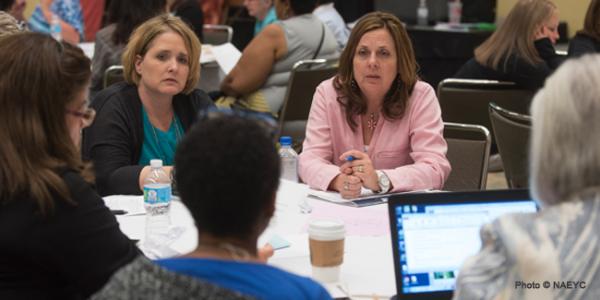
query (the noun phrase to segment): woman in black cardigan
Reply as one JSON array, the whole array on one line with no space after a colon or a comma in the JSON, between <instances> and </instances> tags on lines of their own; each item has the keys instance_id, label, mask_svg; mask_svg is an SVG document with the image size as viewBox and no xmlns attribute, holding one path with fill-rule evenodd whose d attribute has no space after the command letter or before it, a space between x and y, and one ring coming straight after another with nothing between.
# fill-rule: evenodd
<instances>
[{"instance_id":1,"label":"woman in black cardigan","mask_svg":"<svg viewBox=\"0 0 600 300\"><path fill-rule=\"evenodd\" d=\"M557 6L549 0L529 0L525 1L518 1L509 13L504 22L482 45L475 49L475 56L464 65L453 77L457 78L484 79L515 82L519 86L526 89L536 90L543 86L545 79L559 66L563 59L555 53L554 45L559 38L558 29L559 20Z\"/></svg>"},{"instance_id":2,"label":"woman in black cardigan","mask_svg":"<svg viewBox=\"0 0 600 300\"><path fill-rule=\"evenodd\" d=\"M194 121L198 110L213 106L212 102L205 93L195 88L199 78L199 67L200 43L193 31L179 18L167 15L161 15L149 20L136 29L131 37L123 55L125 83L116 84L100 92L94 99L92 106L97 112L96 122L84 132L83 150L84 158L93 160L96 173L98 191L101 195L120 194L140 194L144 179L150 170L149 159L163 159L164 169L170 175L176 145Z\"/></svg>"}]
</instances>

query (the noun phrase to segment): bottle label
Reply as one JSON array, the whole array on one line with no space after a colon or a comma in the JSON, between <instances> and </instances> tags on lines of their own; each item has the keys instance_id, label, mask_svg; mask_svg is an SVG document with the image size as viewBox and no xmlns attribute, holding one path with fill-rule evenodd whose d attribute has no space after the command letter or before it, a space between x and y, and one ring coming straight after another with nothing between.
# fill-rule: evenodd
<instances>
[{"instance_id":1,"label":"bottle label","mask_svg":"<svg viewBox=\"0 0 600 300\"><path fill-rule=\"evenodd\" d=\"M166 186L160 187L154 187L144 186L144 202L147 204L169 204L172 194L170 185Z\"/></svg>"}]
</instances>

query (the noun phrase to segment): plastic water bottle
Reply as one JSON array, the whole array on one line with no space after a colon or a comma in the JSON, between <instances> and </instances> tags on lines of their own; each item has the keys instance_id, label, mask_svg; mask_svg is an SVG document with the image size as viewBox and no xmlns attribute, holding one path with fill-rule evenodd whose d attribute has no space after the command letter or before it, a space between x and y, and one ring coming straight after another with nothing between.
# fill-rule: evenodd
<instances>
[{"instance_id":1,"label":"plastic water bottle","mask_svg":"<svg viewBox=\"0 0 600 300\"><path fill-rule=\"evenodd\" d=\"M144 207L149 215L160 215L168 213L172 194L170 178L162 168L163 164L162 160L158 159L154 159L150 161L151 166L151 170L144 180Z\"/></svg>"},{"instance_id":2,"label":"plastic water bottle","mask_svg":"<svg viewBox=\"0 0 600 300\"><path fill-rule=\"evenodd\" d=\"M281 161L281 167L282 169L281 174L281 178L289 180L294 182L298 182L297 167L298 154L294 150L291 146L292 145L292 141L291 137L287 136L281 136L280 139L280 146L279 154Z\"/></svg>"},{"instance_id":3,"label":"plastic water bottle","mask_svg":"<svg viewBox=\"0 0 600 300\"><path fill-rule=\"evenodd\" d=\"M426 0L420 0L420 4L417 10L417 24L423 26L429 25L428 24L428 17L429 13L428 8L426 4Z\"/></svg>"},{"instance_id":4,"label":"plastic water bottle","mask_svg":"<svg viewBox=\"0 0 600 300\"><path fill-rule=\"evenodd\" d=\"M448 3L449 19L449 23L454 24L458 24L461 22L462 8L462 4L460 0L455 0Z\"/></svg>"},{"instance_id":5,"label":"plastic water bottle","mask_svg":"<svg viewBox=\"0 0 600 300\"><path fill-rule=\"evenodd\" d=\"M53 14L52 17L50 25L50 31L51 35L55 40L60 41L62 40L62 31L60 22L60 18L57 15Z\"/></svg>"}]
</instances>

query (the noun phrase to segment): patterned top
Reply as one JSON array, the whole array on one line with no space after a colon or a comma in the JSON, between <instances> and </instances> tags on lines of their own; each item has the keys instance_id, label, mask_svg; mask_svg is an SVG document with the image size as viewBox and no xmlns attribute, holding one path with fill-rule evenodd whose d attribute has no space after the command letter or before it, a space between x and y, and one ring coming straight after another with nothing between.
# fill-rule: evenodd
<instances>
[{"instance_id":1,"label":"patterned top","mask_svg":"<svg viewBox=\"0 0 600 300\"><path fill-rule=\"evenodd\" d=\"M60 19L74 27L79 33L80 37L83 37L84 32L82 12L80 2L75 0L54 0L50 8L52 12L60 18ZM46 20L42 12L40 5L38 5L35 9L29 21L29 26L32 31L50 34L50 27L49 20Z\"/></svg>"},{"instance_id":2,"label":"patterned top","mask_svg":"<svg viewBox=\"0 0 600 300\"><path fill-rule=\"evenodd\" d=\"M140 257L114 274L110 281L105 285L103 289L90 298L95 300L108 299L113 300L162 299L209 299L213 300L224 299L231 299L250 300L254 298L207 282L187 275L175 273L163 268L144 257Z\"/></svg>"},{"instance_id":3,"label":"patterned top","mask_svg":"<svg viewBox=\"0 0 600 300\"><path fill-rule=\"evenodd\" d=\"M600 299L600 230L600 188L579 194L570 201L544 208L537 214L512 214L501 217L490 224L484 225L481 231L482 249L478 254L466 260L458 276L454 299Z\"/></svg>"}]
</instances>

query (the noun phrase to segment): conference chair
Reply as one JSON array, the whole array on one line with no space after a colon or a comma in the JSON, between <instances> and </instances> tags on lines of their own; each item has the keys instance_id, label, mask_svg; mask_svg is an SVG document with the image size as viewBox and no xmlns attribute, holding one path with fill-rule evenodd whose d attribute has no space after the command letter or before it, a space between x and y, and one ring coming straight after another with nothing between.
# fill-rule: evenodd
<instances>
[{"instance_id":1,"label":"conference chair","mask_svg":"<svg viewBox=\"0 0 600 300\"><path fill-rule=\"evenodd\" d=\"M505 175L509 188L528 188L528 147L531 131L531 117L527 115L517 113L506 109L499 106L495 103L489 103L489 114L495 135L498 148L503 163Z\"/></svg>"},{"instance_id":2,"label":"conference chair","mask_svg":"<svg viewBox=\"0 0 600 300\"><path fill-rule=\"evenodd\" d=\"M490 132L485 127L478 125L444 122L444 137L448 145L447 157L451 165L452 170L444 186L444 190L449 191L483 190L486 188L488 163L491 141Z\"/></svg>"},{"instance_id":3,"label":"conference chair","mask_svg":"<svg viewBox=\"0 0 600 300\"><path fill-rule=\"evenodd\" d=\"M113 65L106 69L104 73L103 84L103 88L106 88L112 84L124 81L123 69L123 65Z\"/></svg>"},{"instance_id":4,"label":"conference chair","mask_svg":"<svg viewBox=\"0 0 600 300\"><path fill-rule=\"evenodd\" d=\"M316 59L312 60L303 60L296 63L292 68L283 105L278 117L278 136L291 136L293 141L293 146L297 151L301 149L301 145L305 137L306 125L312 102L313 96L317 87L321 82L334 76L337 72L337 60Z\"/></svg>"},{"instance_id":5,"label":"conference chair","mask_svg":"<svg viewBox=\"0 0 600 300\"><path fill-rule=\"evenodd\" d=\"M481 125L492 131L488 110L489 103L494 102L498 105L508 110L522 114L528 114L530 104L535 92L518 88L514 82L504 82L492 80L456 79L449 78L442 81L438 86L438 97L442 112L442 119L447 122L452 122ZM496 143L492 132L492 144Z\"/></svg>"},{"instance_id":6,"label":"conference chair","mask_svg":"<svg viewBox=\"0 0 600 300\"><path fill-rule=\"evenodd\" d=\"M233 34L233 30L231 26L226 25L222 25L204 24L203 27L203 33L204 41L203 39L202 44L219 45L231 42Z\"/></svg>"}]
</instances>

